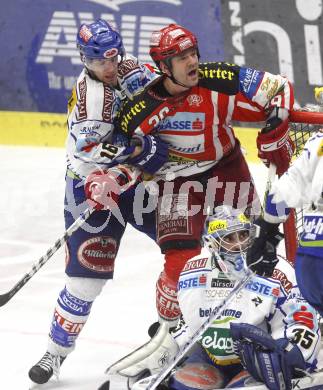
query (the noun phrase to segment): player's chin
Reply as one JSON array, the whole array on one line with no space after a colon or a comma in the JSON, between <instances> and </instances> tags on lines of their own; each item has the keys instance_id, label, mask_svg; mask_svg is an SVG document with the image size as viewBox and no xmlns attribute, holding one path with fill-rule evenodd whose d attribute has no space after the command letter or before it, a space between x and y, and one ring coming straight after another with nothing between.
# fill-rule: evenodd
<instances>
[{"instance_id":1,"label":"player's chin","mask_svg":"<svg viewBox=\"0 0 323 390\"><path fill-rule=\"evenodd\" d=\"M117 85L117 78L111 77L103 77L103 82L109 86L114 87Z\"/></svg>"},{"instance_id":2,"label":"player's chin","mask_svg":"<svg viewBox=\"0 0 323 390\"><path fill-rule=\"evenodd\" d=\"M189 77L187 78L188 82L185 84L191 87L196 86L198 84L199 78L194 76L195 77Z\"/></svg>"},{"instance_id":3,"label":"player's chin","mask_svg":"<svg viewBox=\"0 0 323 390\"><path fill-rule=\"evenodd\" d=\"M193 86L197 85L199 79L198 74L198 72L192 71L187 74L188 85Z\"/></svg>"}]
</instances>

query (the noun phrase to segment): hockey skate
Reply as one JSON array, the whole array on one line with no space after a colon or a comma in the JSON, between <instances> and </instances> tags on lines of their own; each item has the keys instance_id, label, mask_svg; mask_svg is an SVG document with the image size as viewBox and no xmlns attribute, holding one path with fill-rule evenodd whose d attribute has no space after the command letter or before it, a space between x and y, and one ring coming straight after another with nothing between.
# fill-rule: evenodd
<instances>
[{"instance_id":1,"label":"hockey skate","mask_svg":"<svg viewBox=\"0 0 323 390\"><path fill-rule=\"evenodd\" d=\"M54 375L58 377L61 364L62 364L66 357L57 356L59 355L54 355L47 351L38 363L36 364L30 369L28 374L30 379L34 382L38 384L43 384L48 382L50 378Z\"/></svg>"}]
</instances>

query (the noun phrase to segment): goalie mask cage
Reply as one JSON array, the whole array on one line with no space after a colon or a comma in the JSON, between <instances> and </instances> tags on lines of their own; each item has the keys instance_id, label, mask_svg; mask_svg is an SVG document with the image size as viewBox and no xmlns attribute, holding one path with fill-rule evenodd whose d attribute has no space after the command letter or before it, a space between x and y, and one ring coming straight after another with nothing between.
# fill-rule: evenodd
<instances>
[{"instance_id":1,"label":"goalie mask cage","mask_svg":"<svg viewBox=\"0 0 323 390\"><path fill-rule=\"evenodd\" d=\"M290 136L295 145L294 159L298 157L302 151L306 142L311 135L323 127L323 112L305 111L292 111L290 115ZM296 256L296 252L298 244L299 236L303 229L303 209L295 209L284 224L284 229L286 253L287 260L294 262ZM319 110L322 107L318 107Z\"/></svg>"}]
</instances>

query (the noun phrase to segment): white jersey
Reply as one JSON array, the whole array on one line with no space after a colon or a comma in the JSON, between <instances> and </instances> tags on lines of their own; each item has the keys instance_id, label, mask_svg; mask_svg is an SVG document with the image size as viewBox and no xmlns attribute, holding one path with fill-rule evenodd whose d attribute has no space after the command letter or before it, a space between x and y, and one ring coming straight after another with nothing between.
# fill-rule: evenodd
<instances>
[{"instance_id":1,"label":"white jersey","mask_svg":"<svg viewBox=\"0 0 323 390\"><path fill-rule=\"evenodd\" d=\"M113 88L91 77L86 69L82 71L73 90L68 105L68 135L66 144L67 154L67 163L69 170L78 176L84 178L91 172L96 169L105 168L107 162L105 157L101 157L97 150L103 142L112 143L112 135L114 127L113 123L117 115L121 105L121 101L126 97L132 96L142 90L144 86L157 76L153 68L148 66L139 64L136 58L129 56L118 66L118 79L119 89Z\"/></svg>"},{"instance_id":2,"label":"white jersey","mask_svg":"<svg viewBox=\"0 0 323 390\"><path fill-rule=\"evenodd\" d=\"M205 332L199 341L214 364L227 365L239 363L238 357L234 352L230 329L230 322L248 323L262 328L270 333L274 339L286 337L295 341L301 350L306 361L310 365L315 364L320 345L320 334L316 312L302 297L296 283L293 269L285 260L281 260L273 274L273 278L254 277L241 292L237 294L228 306L222 310L221 315ZM173 336L180 346L185 341L187 334L195 332L210 315L214 309L222 303L223 299L229 295L236 282L235 280L230 280L227 275L219 269L212 257L203 257L199 256L191 259L187 262L180 276L178 284L178 300L185 324L178 328Z\"/></svg>"},{"instance_id":3,"label":"white jersey","mask_svg":"<svg viewBox=\"0 0 323 390\"><path fill-rule=\"evenodd\" d=\"M270 192L273 196L272 201L276 204L283 201L290 208L305 207L304 214L304 231L301 236L299 251L305 253L309 253L323 258L323 132L318 132L308 140L301 155L297 158L287 172L274 183ZM265 219L271 222L277 222L273 216L269 214L266 207ZM280 216L278 207L278 217L284 218L284 208Z\"/></svg>"}]
</instances>

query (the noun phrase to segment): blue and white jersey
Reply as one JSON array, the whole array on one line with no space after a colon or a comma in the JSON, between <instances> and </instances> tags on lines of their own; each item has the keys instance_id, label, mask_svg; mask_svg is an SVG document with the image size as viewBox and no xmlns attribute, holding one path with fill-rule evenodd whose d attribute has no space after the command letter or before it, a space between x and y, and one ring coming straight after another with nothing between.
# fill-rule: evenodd
<instances>
[{"instance_id":1,"label":"blue and white jersey","mask_svg":"<svg viewBox=\"0 0 323 390\"><path fill-rule=\"evenodd\" d=\"M129 56L118 66L118 80L119 88L115 89L101 82L90 77L86 69L83 70L78 78L76 85L73 89L71 97L68 103L68 135L66 144L67 154L67 163L68 167L73 173L82 178L86 177L89 173L100 168L105 168L107 163L106 157L101 157L100 152L100 148L104 142L113 143L112 135L114 127L113 123L119 111L123 99L132 97L139 92L152 80L157 76L153 67L139 64L136 58Z\"/></svg>"},{"instance_id":2,"label":"blue and white jersey","mask_svg":"<svg viewBox=\"0 0 323 390\"><path fill-rule=\"evenodd\" d=\"M268 222L277 222L285 220L289 212L285 207L297 208L298 207L305 207L304 214L304 230L301 236L298 252L304 253L323 258L323 132L319 132L310 137L306 144L303 151L284 175L277 181L273 183L271 191L267 199L266 210L264 217Z\"/></svg>"},{"instance_id":3,"label":"blue and white jersey","mask_svg":"<svg viewBox=\"0 0 323 390\"><path fill-rule=\"evenodd\" d=\"M320 334L316 312L303 298L296 284L294 270L285 260L281 260L274 272L272 278L254 276L244 289L238 293L222 311L217 319L212 322L199 341L211 360L218 366L226 366L239 363L239 358L234 352L230 329L230 322L248 323L262 328L270 333L274 339L286 337L296 343L302 352L308 368L312 369L315 365L320 346ZM178 300L185 324L179 327L173 336L180 346L185 340L185 333L194 333L231 292L237 281L220 269L212 257L199 257L189 259L181 273L178 284Z\"/></svg>"}]
</instances>

